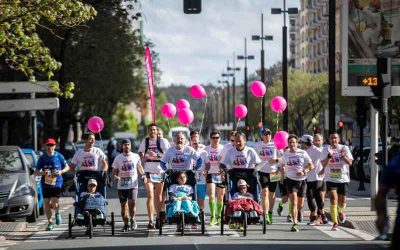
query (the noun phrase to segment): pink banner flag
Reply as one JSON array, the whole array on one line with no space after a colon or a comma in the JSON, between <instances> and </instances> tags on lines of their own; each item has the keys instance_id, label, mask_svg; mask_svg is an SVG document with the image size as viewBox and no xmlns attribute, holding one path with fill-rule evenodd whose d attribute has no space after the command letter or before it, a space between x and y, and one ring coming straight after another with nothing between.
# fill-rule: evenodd
<instances>
[{"instance_id":1,"label":"pink banner flag","mask_svg":"<svg viewBox=\"0 0 400 250\"><path fill-rule=\"evenodd\" d=\"M148 81L148 85L149 91L150 100L152 115L152 119L153 123L156 123L156 116L154 94L154 77L152 65L152 60L150 48L146 47L145 52L145 57L146 73Z\"/></svg>"}]
</instances>

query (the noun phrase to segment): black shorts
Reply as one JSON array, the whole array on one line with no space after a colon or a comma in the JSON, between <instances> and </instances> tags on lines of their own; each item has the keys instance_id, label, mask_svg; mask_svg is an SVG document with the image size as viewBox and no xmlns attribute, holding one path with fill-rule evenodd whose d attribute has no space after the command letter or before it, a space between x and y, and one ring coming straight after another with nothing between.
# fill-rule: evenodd
<instances>
[{"instance_id":1,"label":"black shorts","mask_svg":"<svg viewBox=\"0 0 400 250\"><path fill-rule=\"evenodd\" d=\"M42 189L43 197L44 198L60 198L61 190L61 188L59 187L55 187L53 188L44 188Z\"/></svg>"},{"instance_id":2,"label":"black shorts","mask_svg":"<svg viewBox=\"0 0 400 250\"><path fill-rule=\"evenodd\" d=\"M306 189L307 185L306 180L298 181L287 178L286 183L287 188L290 194L294 192L296 192L298 197L305 197L306 195Z\"/></svg>"},{"instance_id":3,"label":"black shorts","mask_svg":"<svg viewBox=\"0 0 400 250\"><path fill-rule=\"evenodd\" d=\"M137 199L138 189L136 188L132 188L134 189L120 189L118 190L118 194L120 202L120 203L124 203L128 201L129 200L135 200Z\"/></svg>"},{"instance_id":4,"label":"black shorts","mask_svg":"<svg viewBox=\"0 0 400 250\"><path fill-rule=\"evenodd\" d=\"M226 181L222 181L221 183L217 183L213 182L212 178L212 174L207 174L206 179L206 183L215 183L217 187L222 188L224 188L226 185Z\"/></svg>"},{"instance_id":5,"label":"black shorts","mask_svg":"<svg viewBox=\"0 0 400 250\"><path fill-rule=\"evenodd\" d=\"M310 181L312 182L307 182L307 190L315 190L313 189L320 191L318 192L325 191L326 191L326 182L322 181Z\"/></svg>"},{"instance_id":6,"label":"black shorts","mask_svg":"<svg viewBox=\"0 0 400 250\"><path fill-rule=\"evenodd\" d=\"M258 171L259 175L259 181L261 185L262 189L267 188L269 189L269 191L274 193L276 191L277 183L278 182L271 182L270 178L270 174L269 173L259 172Z\"/></svg>"},{"instance_id":7,"label":"black shorts","mask_svg":"<svg viewBox=\"0 0 400 250\"><path fill-rule=\"evenodd\" d=\"M279 182L279 186L280 194L281 197L287 196L289 194L286 183L287 179L286 177L283 181L284 182Z\"/></svg>"},{"instance_id":8,"label":"black shorts","mask_svg":"<svg viewBox=\"0 0 400 250\"><path fill-rule=\"evenodd\" d=\"M326 182L327 191L337 190L337 193L340 195L346 195L347 193L349 183L342 183Z\"/></svg>"},{"instance_id":9,"label":"black shorts","mask_svg":"<svg viewBox=\"0 0 400 250\"><path fill-rule=\"evenodd\" d=\"M160 172L161 182L159 183L163 183L165 180L165 172L161 173ZM150 179L150 174L152 173L148 172L145 172L146 177L148 181L152 181Z\"/></svg>"}]
</instances>

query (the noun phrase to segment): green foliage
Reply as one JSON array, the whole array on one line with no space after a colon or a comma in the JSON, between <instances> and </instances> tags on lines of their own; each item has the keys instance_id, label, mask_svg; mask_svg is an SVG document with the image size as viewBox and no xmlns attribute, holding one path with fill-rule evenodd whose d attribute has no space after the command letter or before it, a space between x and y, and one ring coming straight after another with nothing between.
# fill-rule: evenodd
<instances>
[{"instance_id":1,"label":"green foliage","mask_svg":"<svg viewBox=\"0 0 400 250\"><path fill-rule=\"evenodd\" d=\"M168 102L175 103L173 100L168 100L164 91L161 91L161 89L156 89L156 110L157 124L164 132L164 137L166 137L168 133L170 128L177 126L181 126L176 118L168 119L164 118L161 114L160 110L162 105Z\"/></svg>"},{"instance_id":2,"label":"green foliage","mask_svg":"<svg viewBox=\"0 0 400 250\"><path fill-rule=\"evenodd\" d=\"M126 109L126 105L122 104L117 105L117 110L113 117L113 126L114 131L130 131L137 135L138 133L138 121L135 117L134 114Z\"/></svg>"},{"instance_id":3,"label":"green foliage","mask_svg":"<svg viewBox=\"0 0 400 250\"><path fill-rule=\"evenodd\" d=\"M61 63L52 57L50 49L44 46L43 42L37 31L39 28L48 30L55 35L51 27L68 28L77 26L91 19L96 15L96 11L92 7L77 0L43 0L39 1L31 0L0 0L0 56L5 56L6 63L13 69L24 73L32 82L36 82L34 75L39 75L50 80L54 76L54 72L61 68ZM62 92L57 83L53 83L54 91L61 95L64 91L67 97L71 97L72 83Z\"/></svg>"}]
</instances>

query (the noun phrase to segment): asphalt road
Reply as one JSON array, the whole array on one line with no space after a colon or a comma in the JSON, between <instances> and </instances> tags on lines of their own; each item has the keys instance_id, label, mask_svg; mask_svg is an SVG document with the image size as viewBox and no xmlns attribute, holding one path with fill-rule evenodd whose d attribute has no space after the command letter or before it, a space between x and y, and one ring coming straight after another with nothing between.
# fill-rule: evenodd
<instances>
[{"instance_id":1,"label":"asphalt road","mask_svg":"<svg viewBox=\"0 0 400 250\"><path fill-rule=\"evenodd\" d=\"M244 238L242 232L231 230L226 226L224 236L220 235L219 226L206 226L206 231L204 236L197 230L187 229L184 237L175 232L175 225L165 225L162 236L158 236L158 230L147 230L148 219L145 204L146 200L144 189L140 188L137 213L138 230L121 233L122 221L119 214L120 208L115 190L109 190L109 212L114 211L116 215L116 227L115 236L111 236L111 227L101 228L95 228L94 237L90 240L85 233L85 227L73 227L73 238L68 238L68 213L73 213L72 198L63 198L63 224L54 228L51 232L44 231L47 222L42 215L38 223L29 226L34 229L26 238L21 238L6 246L0 247L0 249L106 249L125 249L130 246L139 249L171 249L175 250L184 249L266 249L308 249L313 248L318 250L333 249L347 249L351 250L362 249L387 249L387 242L366 240L365 235L360 231L343 228L336 232L331 231L331 225L307 226L306 221L300 224L300 232L294 233L290 231L291 223L286 222L286 216L279 217L275 212L272 225L267 225L267 233L262 235L262 225L251 225L248 230L248 235ZM353 198L349 202L349 206L367 206L369 200ZM284 211L285 216L287 213L287 205Z\"/></svg>"}]
</instances>

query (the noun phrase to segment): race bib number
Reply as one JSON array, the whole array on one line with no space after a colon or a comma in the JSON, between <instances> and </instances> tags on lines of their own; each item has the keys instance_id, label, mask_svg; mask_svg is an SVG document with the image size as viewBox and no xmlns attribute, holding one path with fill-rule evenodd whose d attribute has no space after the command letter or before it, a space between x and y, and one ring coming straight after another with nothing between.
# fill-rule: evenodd
<instances>
[{"instance_id":1,"label":"race bib number","mask_svg":"<svg viewBox=\"0 0 400 250\"><path fill-rule=\"evenodd\" d=\"M196 175L196 183L199 184L204 184L206 183L204 175L203 176L202 172L196 172L195 177Z\"/></svg>"},{"instance_id":2,"label":"race bib number","mask_svg":"<svg viewBox=\"0 0 400 250\"><path fill-rule=\"evenodd\" d=\"M341 169L332 169L331 167L330 172L329 174L330 178L335 179L339 179L343 176L342 175Z\"/></svg>"},{"instance_id":3,"label":"race bib number","mask_svg":"<svg viewBox=\"0 0 400 250\"><path fill-rule=\"evenodd\" d=\"M151 182L156 183L161 183L163 181L162 178L161 174L155 173L151 173L150 172L149 177L151 181Z\"/></svg>"},{"instance_id":4,"label":"race bib number","mask_svg":"<svg viewBox=\"0 0 400 250\"><path fill-rule=\"evenodd\" d=\"M57 185L56 184L57 177L55 176L49 175L45 175L45 184L53 186Z\"/></svg>"},{"instance_id":5,"label":"race bib number","mask_svg":"<svg viewBox=\"0 0 400 250\"><path fill-rule=\"evenodd\" d=\"M216 173L218 174L211 174L211 179L213 183L217 183L218 184L222 183L222 178L220 173Z\"/></svg>"},{"instance_id":6,"label":"race bib number","mask_svg":"<svg viewBox=\"0 0 400 250\"><path fill-rule=\"evenodd\" d=\"M128 189L133 188L133 182L132 177L120 177L120 179L119 184L120 188L124 189Z\"/></svg>"},{"instance_id":7,"label":"race bib number","mask_svg":"<svg viewBox=\"0 0 400 250\"><path fill-rule=\"evenodd\" d=\"M272 182L276 182L280 181L281 177L281 176L277 171L275 172L271 172L270 175L270 181Z\"/></svg>"}]
</instances>

